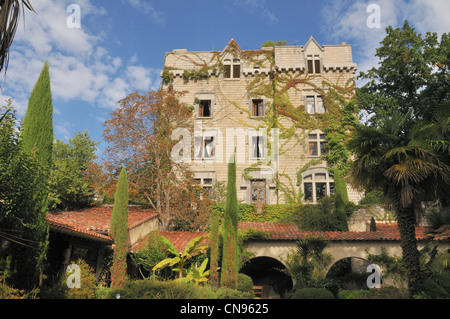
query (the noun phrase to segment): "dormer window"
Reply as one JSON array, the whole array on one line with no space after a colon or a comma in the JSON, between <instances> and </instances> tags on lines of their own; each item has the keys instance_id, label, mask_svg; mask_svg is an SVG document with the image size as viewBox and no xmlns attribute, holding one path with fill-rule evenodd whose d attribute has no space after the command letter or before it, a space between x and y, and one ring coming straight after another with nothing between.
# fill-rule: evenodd
<instances>
[{"instance_id":1,"label":"dormer window","mask_svg":"<svg viewBox=\"0 0 450 319\"><path fill-rule=\"evenodd\" d=\"M235 59L231 60L232 59L227 59L225 60L224 61L224 65L225 69L224 78L229 78L227 79L234 78L240 78L241 70L241 64L239 59Z\"/></svg>"},{"instance_id":2,"label":"dormer window","mask_svg":"<svg viewBox=\"0 0 450 319\"><path fill-rule=\"evenodd\" d=\"M321 60L319 55L308 55L307 57L308 69L308 73L311 74L320 74L321 72Z\"/></svg>"}]
</instances>

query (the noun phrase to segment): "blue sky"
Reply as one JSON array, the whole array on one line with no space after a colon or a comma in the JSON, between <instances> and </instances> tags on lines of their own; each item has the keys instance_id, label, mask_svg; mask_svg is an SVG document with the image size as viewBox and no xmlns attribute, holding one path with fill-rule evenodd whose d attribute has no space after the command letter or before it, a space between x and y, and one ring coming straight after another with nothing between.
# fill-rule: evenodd
<instances>
[{"instance_id":1,"label":"blue sky","mask_svg":"<svg viewBox=\"0 0 450 319\"><path fill-rule=\"evenodd\" d=\"M25 23L20 23L11 51L10 62L6 78L2 77L0 97L2 101L11 98L20 118L25 114L28 97L44 63L48 59L50 66L54 109L54 125L56 137L66 141L76 132L87 129L94 140L100 142L98 156L106 146L102 139L103 123L117 106L117 101L137 90L144 91L158 89L160 81L160 74L164 61L164 53L183 48L193 51L222 50L231 38L235 39L243 49L259 49L266 40L283 40L292 45L304 45L311 35L321 44L336 44L346 42L352 45L354 62L358 64L359 71L364 71L378 63L374 57L375 49L384 36L386 25L401 26L406 18L421 34L428 31L440 34L450 31L450 20L447 16L450 11L450 0L394 0L364 1L232 0L225 1L199 0L30 0L38 14L26 12ZM66 10L71 3L80 7L81 28L69 28L66 22L71 13ZM368 4L377 4L380 11L380 28L369 28L367 22L372 12L367 12Z\"/></svg>"}]
</instances>

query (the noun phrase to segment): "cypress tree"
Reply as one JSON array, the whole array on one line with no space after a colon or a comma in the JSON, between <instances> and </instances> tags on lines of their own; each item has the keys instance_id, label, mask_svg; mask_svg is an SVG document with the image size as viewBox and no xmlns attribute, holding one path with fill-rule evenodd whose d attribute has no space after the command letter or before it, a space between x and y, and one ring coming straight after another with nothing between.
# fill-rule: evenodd
<instances>
[{"instance_id":1,"label":"cypress tree","mask_svg":"<svg viewBox=\"0 0 450 319\"><path fill-rule=\"evenodd\" d=\"M115 194L113 210L110 225L110 233L115 245L113 263L111 270L111 285L114 287L120 287L125 283L126 279L127 266L126 262L128 249L128 185L126 169L122 168L119 178Z\"/></svg>"},{"instance_id":2,"label":"cypress tree","mask_svg":"<svg viewBox=\"0 0 450 319\"><path fill-rule=\"evenodd\" d=\"M233 289L237 289L238 261L238 236L237 232L238 220L238 205L236 185L236 168L235 159L233 155L228 166L228 174L227 193L226 204L224 213L223 250L221 273L221 286L225 286Z\"/></svg>"},{"instance_id":3,"label":"cypress tree","mask_svg":"<svg viewBox=\"0 0 450 319\"><path fill-rule=\"evenodd\" d=\"M341 175L340 171L336 169L334 172L335 197L336 212L341 222L341 231L348 231L348 225L346 211L346 206L349 202L346 184L344 180Z\"/></svg>"},{"instance_id":4,"label":"cypress tree","mask_svg":"<svg viewBox=\"0 0 450 319\"><path fill-rule=\"evenodd\" d=\"M370 232L375 232L377 231L376 222L374 217L372 217L370 221Z\"/></svg>"},{"instance_id":5,"label":"cypress tree","mask_svg":"<svg viewBox=\"0 0 450 319\"><path fill-rule=\"evenodd\" d=\"M53 108L51 88L48 62L46 61L31 93L29 99L27 111L25 115L21 132L21 144L22 150L26 153L32 154L37 160L39 167L39 181L35 181L30 187L30 191L34 193L34 217L29 225L35 241L39 242L39 246L35 253L36 271L39 275L40 284L42 284L42 275L43 265L48 247L49 233L48 224L46 220L48 205L48 196L49 190L48 183L52 162L53 138Z\"/></svg>"},{"instance_id":6,"label":"cypress tree","mask_svg":"<svg viewBox=\"0 0 450 319\"><path fill-rule=\"evenodd\" d=\"M52 161L53 141L53 106L50 82L49 67L47 60L43 67L39 77L30 95L27 111L23 123L21 134L23 141L23 150L30 152L36 152L36 155L49 175Z\"/></svg>"},{"instance_id":7,"label":"cypress tree","mask_svg":"<svg viewBox=\"0 0 450 319\"><path fill-rule=\"evenodd\" d=\"M217 210L213 210L213 215L211 221L210 250L210 278L212 287L217 287L219 283L219 275L218 271L219 253L219 213Z\"/></svg>"}]
</instances>

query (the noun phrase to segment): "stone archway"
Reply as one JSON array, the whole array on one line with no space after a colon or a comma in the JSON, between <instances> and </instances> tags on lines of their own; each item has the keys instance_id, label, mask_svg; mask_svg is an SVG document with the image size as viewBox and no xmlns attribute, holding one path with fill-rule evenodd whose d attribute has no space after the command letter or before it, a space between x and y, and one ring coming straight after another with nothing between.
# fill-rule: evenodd
<instances>
[{"instance_id":1,"label":"stone archway","mask_svg":"<svg viewBox=\"0 0 450 319\"><path fill-rule=\"evenodd\" d=\"M280 261L271 257L261 256L253 258L249 261L241 268L240 272L245 274L251 277L255 286L262 286L262 298L268 299L271 298L282 298L286 293L292 289L293 285L292 278L285 272L282 271L287 269Z\"/></svg>"},{"instance_id":2,"label":"stone archway","mask_svg":"<svg viewBox=\"0 0 450 319\"><path fill-rule=\"evenodd\" d=\"M326 278L338 280L343 286L342 288L347 290L356 289L363 289L367 288L367 278L371 274L367 273L367 268L370 264L368 260L358 257L347 257L333 262L331 266L328 269L327 273Z\"/></svg>"}]
</instances>

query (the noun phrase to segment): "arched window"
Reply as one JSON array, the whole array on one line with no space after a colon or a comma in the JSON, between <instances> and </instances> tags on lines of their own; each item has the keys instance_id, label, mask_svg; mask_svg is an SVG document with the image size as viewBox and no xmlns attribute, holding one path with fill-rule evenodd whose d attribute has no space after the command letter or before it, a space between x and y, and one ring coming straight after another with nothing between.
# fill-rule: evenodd
<instances>
[{"instance_id":1,"label":"arched window","mask_svg":"<svg viewBox=\"0 0 450 319\"><path fill-rule=\"evenodd\" d=\"M240 78L241 70L241 63L239 59L232 59L234 60L229 59L225 59L224 62L225 71L224 78Z\"/></svg>"},{"instance_id":2,"label":"arched window","mask_svg":"<svg viewBox=\"0 0 450 319\"><path fill-rule=\"evenodd\" d=\"M306 203L315 203L323 197L328 196L334 193L334 177L332 173L325 169L321 168L315 168L307 171L302 174L303 185L304 201Z\"/></svg>"}]
</instances>

